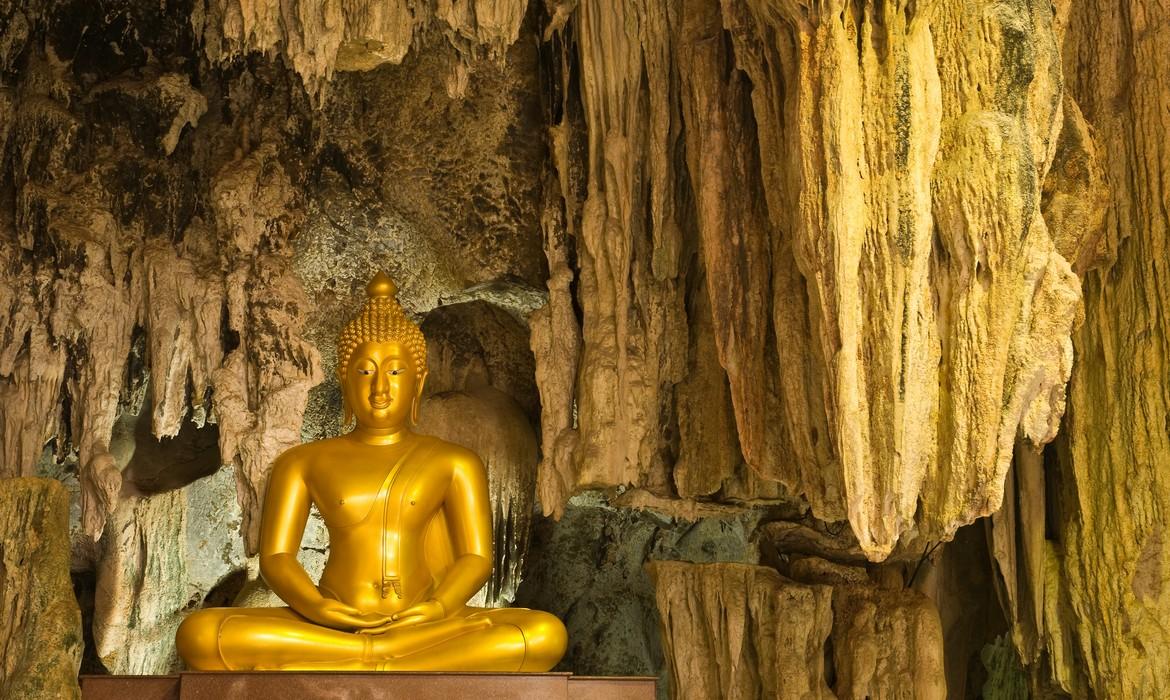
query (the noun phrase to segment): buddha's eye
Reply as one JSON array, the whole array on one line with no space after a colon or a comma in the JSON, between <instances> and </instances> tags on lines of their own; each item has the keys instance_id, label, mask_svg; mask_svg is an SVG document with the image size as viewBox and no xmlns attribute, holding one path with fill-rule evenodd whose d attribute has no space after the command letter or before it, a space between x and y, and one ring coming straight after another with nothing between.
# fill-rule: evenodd
<instances>
[{"instance_id":1,"label":"buddha's eye","mask_svg":"<svg viewBox=\"0 0 1170 700\"><path fill-rule=\"evenodd\" d=\"M362 368L357 370L359 374L368 376L369 375L373 374L373 371L369 369Z\"/></svg>"},{"instance_id":2,"label":"buddha's eye","mask_svg":"<svg viewBox=\"0 0 1170 700\"><path fill-rule=\"evenodd\" d=\"M392 376L397 376L403 373L406 370L400 369L393 369L388 372Z\"/></svg>"}]
</instances>

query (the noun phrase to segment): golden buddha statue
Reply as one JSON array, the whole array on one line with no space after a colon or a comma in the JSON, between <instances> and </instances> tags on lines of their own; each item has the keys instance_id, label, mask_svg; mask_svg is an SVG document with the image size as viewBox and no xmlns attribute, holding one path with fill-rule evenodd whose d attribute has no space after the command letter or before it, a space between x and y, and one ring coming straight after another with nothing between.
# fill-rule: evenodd
<instances>
[{"instance_id":1,"label":"golden buddha statue","mask_svg":"<svg viewBox=\"0 0 1170 700\"><path fill-rule=\"evenodd\" d=\"M259 569L270 587L289 608L214 608L197 611L185 619L176 636L179 653L190 668L198 670L361 670L548 671L562 658L567 636L561 620L548 613L524 609L479 609L466 604L490 576L492 561L492 530L486 473L479 456L465 448L413 432L426 377L426 344L418 327L407 319L395 298L396 289L391 279L381 272L367 285L368 299L360 314L345 326L339 342L338 367L347 422L356 418L356 428L339 437L304 444L284 452L273 465L263 510ZM311 504L317 507L329 532L330 553L318 586L296 560Z\"/></svg>"}]
</instances>

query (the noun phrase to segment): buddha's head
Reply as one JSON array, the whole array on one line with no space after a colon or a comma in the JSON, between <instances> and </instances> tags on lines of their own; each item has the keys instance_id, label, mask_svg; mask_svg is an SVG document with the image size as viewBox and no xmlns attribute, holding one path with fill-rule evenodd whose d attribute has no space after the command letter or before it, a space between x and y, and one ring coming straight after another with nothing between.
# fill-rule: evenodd
<instances>
[{"instance_id":1,"label":"buddha's head","mask_svg":"<svg viewBox=\"0 0 1170 700\"><path fill-rule=\"evenodd\" d=\"M367 286L368 298L360 313L347 323L340 336L338 350L338 369L347 426L353 417L360 427L378 430L396 429L417 422L419 406L427 373L425 340L419 328L406 317L396 298L396 285L386 274L379 272Z\"/></svg>"}]
</instances>

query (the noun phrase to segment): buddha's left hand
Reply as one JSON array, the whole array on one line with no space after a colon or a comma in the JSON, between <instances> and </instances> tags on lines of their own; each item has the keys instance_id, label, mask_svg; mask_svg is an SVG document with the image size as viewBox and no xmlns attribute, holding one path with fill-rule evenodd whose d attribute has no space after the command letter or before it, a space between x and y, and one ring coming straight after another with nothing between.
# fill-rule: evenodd
<instances>
[{"instance_id":1,"label":"buddha's left hand","mask_svg":"<svg viewBox=\"0 0 1170 700\"><path fill-rule=\"evenodd\" d=\"M371 634L379 634L393 629L441 620L446 616L445 608L438 601L432 599L411 606L391 616L391 621L374 627L355 630L360 633Z\"/></svg>"}]
</instances>

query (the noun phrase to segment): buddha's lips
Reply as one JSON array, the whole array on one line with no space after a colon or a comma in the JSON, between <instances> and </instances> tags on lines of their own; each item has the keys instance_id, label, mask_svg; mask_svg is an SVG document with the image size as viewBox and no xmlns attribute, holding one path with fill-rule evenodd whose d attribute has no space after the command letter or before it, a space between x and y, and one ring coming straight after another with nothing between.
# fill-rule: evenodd
<instances>
[{"instance_id":1,"label":"buddha's lips","mask_svg":"<svg viewBox=\"0 0 1170 700\"><path fill-rule=\"evenodd\" d=\"M392 401L389 399L384 400L371 400L370 403L371 407L379 410L387 408L391 405Z\"/></svg>"}]
</instances>

